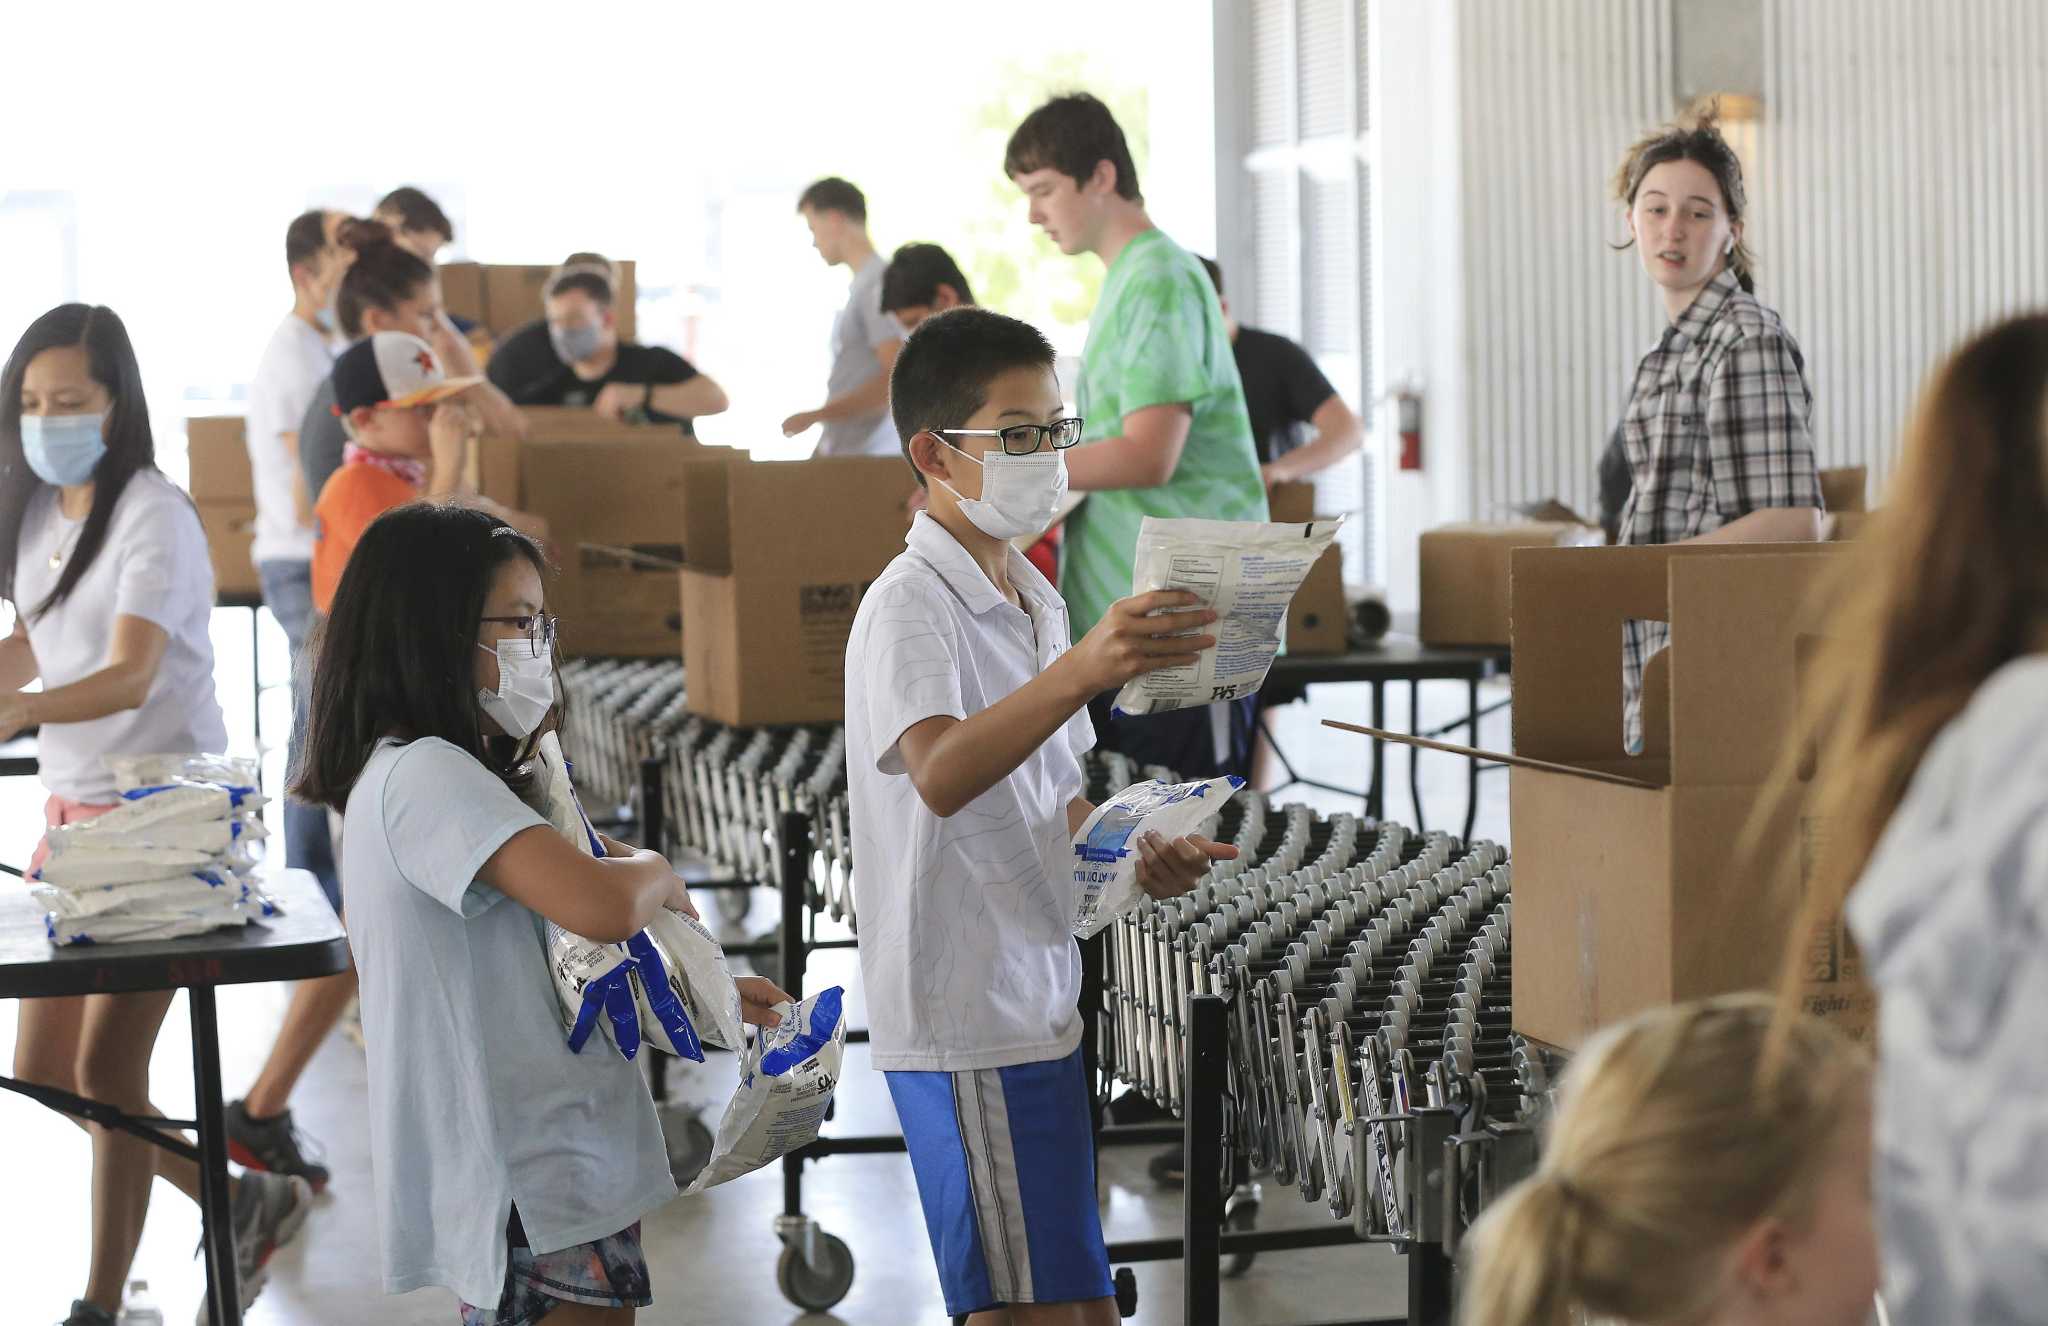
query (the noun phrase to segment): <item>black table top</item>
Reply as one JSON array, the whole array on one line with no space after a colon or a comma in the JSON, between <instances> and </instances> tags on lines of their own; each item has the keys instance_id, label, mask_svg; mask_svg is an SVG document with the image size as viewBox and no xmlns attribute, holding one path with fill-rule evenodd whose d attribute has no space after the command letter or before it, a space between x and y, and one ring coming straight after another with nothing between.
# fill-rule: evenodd
<instances>
[{"instance_id":1,"label":"black table top","mask_svg":"<svg viewBox=\"0 0 2048 1326\"><path fill-rule=\"evenodd\" d=\"M0 745L0 777L33 777L39 773L39 744L36 730L31 729Z\"/></svg>"},{"instance_id":2,"label":"black table top","mask_svg":"<svg viewBox=\"0 0 2048 1326\"><path fill-rule=\"evenodd\" d=\"M1511 652L1503 647L1429 646L1410 636L1389 635L1372 647L1334 655L1283 655L1274 659L1268 682L1303 684L1440 680L1483 680L1509 670Z\"/></svg>"},{"instance_id":3,"label":"black table top","mask_svg":"<svg viewBox=\"0 0 2048 1326\"><path fill-rule=\"evenodd\" d=\"M262 886L286 914L250 925L175 940L57 947L47 940L43 909L20 880L0 881L0 998L117 993L305 979L345 971L350 960L344 931L312 874L290 869L262 877Z\"/></svg>"},{"instance_id":4,"label":"black table top","mask_svg":"<svg viewBox=\"0 0 2048 1326\"><path fill-rule=\"evenodd\" d=\"M225 591L217 594L216 607L225 609L248 610L257 610L265 605L261 591Z\"/></svg>"}]
</instances>

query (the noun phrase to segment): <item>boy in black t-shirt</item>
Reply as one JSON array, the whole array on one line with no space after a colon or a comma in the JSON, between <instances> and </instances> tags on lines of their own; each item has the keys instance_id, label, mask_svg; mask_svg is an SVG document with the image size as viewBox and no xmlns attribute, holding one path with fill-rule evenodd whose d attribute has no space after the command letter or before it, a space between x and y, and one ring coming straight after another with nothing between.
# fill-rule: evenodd
<instances>
[{"instance_id":1,"label":"boy in black t-shirt","mask_svg":"<svg viewBox=\"0 0 2048 1326\"><path fill-rule=\"evenodd\" d=\"M722 388L674 351L619 339L610 275L600 267L566 267L551 280L544 297L545 322L515 331L486 365L486 376L518 405L588 407L604 418L629 422L678 423L688 430L693 419L725 411L729 402ZM550 353L543 353L538 343L543 329ZM531 348L518 353L514 343Z\"/></svg>"},{"instance_id":2,"label":"boy in black t-shirt","mask_svg":"<svg viewBox=\"0 0 2048 1326\"><path fill-rule=\"evenodd\" d=\"M1363 441L1363 426L1302 346L1280 335L1240 325L1230 312L1219 265L1207 258L1202 258L1222 305L1245 395L1255 446L1267 485L1303 480L1356 453ZM1314 430L1312 438L1302 438L1304 425Z\"/></svg>"}]
</instances>

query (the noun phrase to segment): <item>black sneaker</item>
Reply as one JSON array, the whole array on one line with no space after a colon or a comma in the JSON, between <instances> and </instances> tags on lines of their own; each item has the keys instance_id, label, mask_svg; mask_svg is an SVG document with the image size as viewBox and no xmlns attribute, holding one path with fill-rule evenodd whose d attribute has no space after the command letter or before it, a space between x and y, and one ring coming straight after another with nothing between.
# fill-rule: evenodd
<instances>
[{"instance_id":1,"label":"black sneaker","mask_svg":"<svg viewBox=\"0 0 2048 1326\"><path fill-rule=\"evenodd\" d=\"M1106 1110L1109 1121L1116 1125L1136 1125L1173 1121L1174 1116L1171 1110L1152 1101L1134 1088L1111 1101Z\"/></svg>"},{"instance_id":2,"label":"black sneaker","mask_svg":"<svg viewBox=\"0 0 2048 1326\"><path fill-rule=\"evenodd\" d=\"M69 1315L59 1326L116 1326L116 1319L115 1315L85 1300L74 1300Z\"/></svg>"},{"instance_id":3,"label":"black sneaker","mask_svg":"<svg viewBox=\"0 0 2048 1326\"><path fill-rule=\"evenodd\" d=\"M1185 1151L1183 1147L1175 1146L1155 1154L1148 1164L1148 1172L1154 1183L1163 1188L1179 1189L1185 1187Z\"/></svg>"},{"instance_id":4,"label":"black sneaker","mask_svg":"<svg viewBox=\"0 0 2048 1326\"><path fill-rule=\"evenodd\" d=\"M242 1100L237 1100L224 1107L224 1119L229 1158L246 1169L303 1178L318 1192L325 1189L331 1172L320 1162L317 1146L294 1126L290 1110L270 1119L257 1119L249 1115Z\"/></svg>"}]
</instances>

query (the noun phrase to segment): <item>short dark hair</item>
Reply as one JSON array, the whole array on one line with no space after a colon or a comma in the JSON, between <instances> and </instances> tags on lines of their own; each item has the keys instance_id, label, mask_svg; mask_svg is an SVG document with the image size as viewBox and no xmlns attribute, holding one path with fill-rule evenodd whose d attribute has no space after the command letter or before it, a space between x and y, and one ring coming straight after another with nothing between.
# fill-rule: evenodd
<instances>
[{"instance_id":1,"label":"short dark hair","mask_svg":"<svg viewBox=\"0 0 2048 1326\"><path fill-rule=\"evenodd\" d=\"M1028 323L980 308L962 307L926 319L907 339L892 372L890 386L891 409L906 461L910 461L909 441L920 431L961 427L986 404L989 385L999 374L1021 367L1054 368L1056 353L1042 333ZM925 478L911 463L921 485Z\"/></svg>"},{"instance_id":2,"label":"short dark hair","mask_svg":"<svg viewBox=\"0 0 2048 1326\"><path fill-rule=\"evenodd\" d=\"M531 743L486 736L472 676L484 609L497 568L521 556L545 575L546 559L537 544L492 514L460 506L414 502L385 513L369 526L348 559L317 645L305 747L290 791L307 802L340 810L380 740L445 739L515 785L531 757Z\"/></svg>"},{"instance_id":3,"label":"short dark hair","mask_svg":"<svg viewBox=\"0 0 2048 1326\"><path fill-rule=\"evenodd\" d=\"M573 291L585 292L602 307L610 308L615 300L611 281L603 272L592 268L573 268L561 272L552 279L546 288L544 298L551 299Z\"/></svg>"},{"instance_id":4,"label":"short dark hair","mask_svg":"<svg viewBox=\"0 0 2048 1326\"><path fill-rule=\"evenodd\" d=\"M332 213L330 209L314 209L302 213L291 222L287 229L286 255L289 269L309 263L328 247L327 219Z\"/></svg>"},{"instance_id":5,"label":"short dark hair","mask_svg":"<svg viewBox=\"0 0 2048 1326\"><path fill-rule=\"evenodd\" d=\"M838 211L856 222L866 222L867 210L864 195L856 186L839 177L825 177L814 182L803 191L797 203L797 211Z\"/></svg>"},{"instance_id":6,"label":"short dark hair","mask_svg":"<svg viewBox=\"0 0 2048 1326\"><path fill-rule=\"evenodd\" d=\"M1225 292L1224 281L1222 270L1217 262L1209 257L1197 255L1207 273L1219 299L1223 297Z\"/></svg>"},{"instance_id":7,"label":"short dark hair","mask_svg":"<svg viewBox=\"0 0 2048 1326\"><path fill-rule=\"evenodd\" d=\"M47 311L26 329L0 373L0 592L33 622L67 599L105 546L117 503L135 474L156 469L153 435L137 358L123 321L109 307L71 303ZM56 347L82 347L87 353L89 375L108 392L110 405L101 429L105 453L93 471L94 491L89 512L53 589L39 605L22 605L16 596L17 553L21 528L32 499L46 484L27 466L21 433L21 393L28 365L42 352Z\"/></svg>"},{"instance_id":8,"label":"short dark hair","mask_svg":"<svg viewBox=\"0 0 2048 1326\"><path fill-rule=\"evenodd\" d=\"M1098 162L1107 161L1116 169L1118 195L1130 201L1143 202L1137 174L1124 133L1105 104L1090 94L1077 93L1055 98L1030 113L1014 131L1006 148L1004 171L1009 178L1052 167L1082 185L1092 176Z\"/></svg>"},{"instance_id":9,"label":"short dark hair","mask_svg":"<svg viewBox=\"0 0 2048 1326\"><path fill-rule=\"evenodd\" d=\"M414 186L402 186L393 190L377 203L374 212L397 215L400 230L441 234L448 243L455 239L454 226L444 211L428 194Z\"/></svg>"},{"instance_id":10,"label":"short dark hair","mask_svg":"<svg viewBox=\"0 0 2048 1326\"><path fill-rule=\"evenodd\" d=\"M962 304L972 305L974 301L967 280L950 254L942 246L932 243L911 243L899 247L892 256L883 277L880 298L881 311L889 313L934 303L939 285L951 285Z\"/></svg>"},{"instance_id":11,"label":"short dark hair","mask_svg":"<svg viewBox=\"0 0 2048 1326\"><path fill-rule=\"evenodd\" d=\"M363 337L363 316L370 307L386 311L417 294L434 279L434 270L427 262L398 244L392 228L378 221L349 219L337 230L337 242L356 254L343 276L336 297L336 318L344 334L352 340Z\"/></svg>"}]
</instances>

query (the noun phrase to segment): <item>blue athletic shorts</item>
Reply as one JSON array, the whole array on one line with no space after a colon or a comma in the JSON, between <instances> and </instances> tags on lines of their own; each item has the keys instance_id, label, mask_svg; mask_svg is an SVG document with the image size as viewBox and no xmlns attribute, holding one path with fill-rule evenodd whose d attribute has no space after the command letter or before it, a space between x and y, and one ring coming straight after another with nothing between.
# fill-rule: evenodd
<instances>
[{"instance_id":1,"label":"blue athletic shorts","mask_svg":"<svg viewBox=\"0 0 2048 1326\"><path fill-rule=\"evenodd\" d=\"M1113 1289L1098 1208L1094 1157L1081 1057L1078 1051L1060 1060L965 1072L887 1072L885 1076L903 1128L949 1315L957 1316L1012 1304L1050 1304L1112 1297Z\"/></svg>"}]
</instances>

